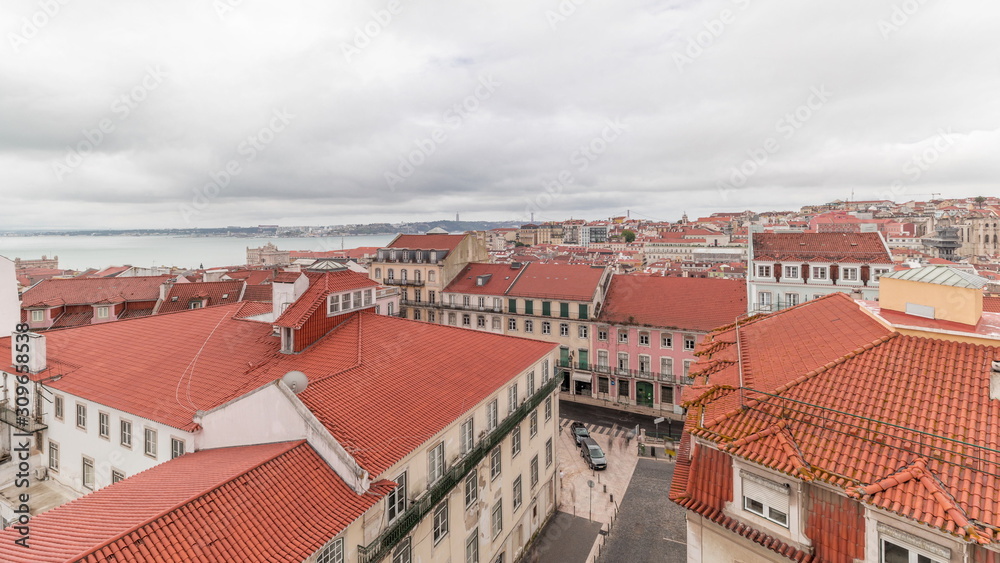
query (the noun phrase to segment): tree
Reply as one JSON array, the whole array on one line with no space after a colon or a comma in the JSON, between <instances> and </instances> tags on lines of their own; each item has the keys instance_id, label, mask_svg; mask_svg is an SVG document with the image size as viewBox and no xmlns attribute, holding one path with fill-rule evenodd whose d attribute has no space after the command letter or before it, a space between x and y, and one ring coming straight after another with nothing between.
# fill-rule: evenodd
<instances>
[{"instance_id":1,"label":"tree","mask_svg":"<svg viewBox=\"0 0 1000 563\"><path fill-rule=\"evenodd\" d=\"M633 231L627 229L622 231L622 235L626 243L631 243L635 241L636 235Z\"/></svg>"},{"instance_id":2,"label":"tree","mask_svg":"<svg viewBox=\"0 0 1000 563\"><path fill-rule=\"evenodd\" d=\"M979 209L983 209L986 198L980 195L980 196L975 197L974 200L977 205Z\"/></svg>"}]
</instances>

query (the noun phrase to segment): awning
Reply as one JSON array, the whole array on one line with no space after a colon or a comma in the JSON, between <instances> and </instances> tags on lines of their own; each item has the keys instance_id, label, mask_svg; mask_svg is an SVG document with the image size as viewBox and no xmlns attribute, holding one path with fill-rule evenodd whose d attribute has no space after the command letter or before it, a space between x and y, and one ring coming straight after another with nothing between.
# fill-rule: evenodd
<instances>
[{"instance_id":1,"label":"awning","mask_svg":"<svg viewBox=\"0 0 1000 563\"><path fill-rule=\"evenodd\" d=\"M574 381L588 383L592 383L592 377L590 374L575 372L572 375L573 382Z\"/></svg>"}]
</instances>

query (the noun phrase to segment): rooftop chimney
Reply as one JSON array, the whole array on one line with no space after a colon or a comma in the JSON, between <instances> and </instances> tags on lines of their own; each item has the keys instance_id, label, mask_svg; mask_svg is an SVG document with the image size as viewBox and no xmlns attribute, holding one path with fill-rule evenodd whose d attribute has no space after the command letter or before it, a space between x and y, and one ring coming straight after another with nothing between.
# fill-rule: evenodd
<instances>
[{"instance_id":1,"label":"rooftop chimney","mask_svg":"<svg viewBox=\"0 0 1000 563\"><path fill-rule=\"evenodd\" d=\"M35 374L42 372L47 368L46 353L46 345L45 336L37 333L23 333L13 332L11 341L12 345L12 362L15 366L27 364L30 373ZM27 349L22 348L18 351L18 345L22 346L27 343ZM28 337L27 342L23 342L24 335ZM26 354L27 362L23 361ZM22 341L19 343L19 336Z\"/></svg>"},{"instance_id":2,"label":"rooftop chimney","mask_svg":"<svg viewBox=\"0 0 1000 563\"><path fill-rule=\"evenodd\" d=\"M990 392L990 399L995 400L1000 400L1000 361L994 359L991 363Z\"/></svg>"}]
</instances>

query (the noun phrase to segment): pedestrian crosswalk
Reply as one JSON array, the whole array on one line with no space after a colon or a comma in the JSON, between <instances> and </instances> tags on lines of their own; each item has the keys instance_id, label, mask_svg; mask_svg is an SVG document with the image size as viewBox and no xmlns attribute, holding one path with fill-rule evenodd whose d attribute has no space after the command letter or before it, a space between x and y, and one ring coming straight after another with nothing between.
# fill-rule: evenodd
<instances>
[{"instance_id":1,"label":"pedestrian crosswalk","mask_svg":"<svg viewBox=\"0 0 1000 563\"><path fill-rule=\"evenodd\" d=\"M610 426L591 423L583 423L590 433L595 434L609 436L616 438L621 437L626 437L629 433L634 431L634 427ZM560 429L568 429L572 423L577 422L571 419L564 418L560 418Z\"/></svg>"}]
</instances>

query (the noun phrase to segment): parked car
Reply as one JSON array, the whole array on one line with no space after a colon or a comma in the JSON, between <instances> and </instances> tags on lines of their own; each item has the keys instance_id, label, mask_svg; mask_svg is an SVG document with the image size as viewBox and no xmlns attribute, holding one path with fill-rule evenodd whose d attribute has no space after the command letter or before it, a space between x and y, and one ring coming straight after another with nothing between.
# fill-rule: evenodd
<instances>
[{"instance_id":1,"label":"parked car","mask_svg":"<svg viewBox=\"0 0 1000 563\"><path fill-rule=\"evenodd\" d=\"M581 455L591 469L601 470L606 469L607 465L606 457L603 451L596 441L588 437L581 440Z\"/></svg>"},{"instance_id":2,"label":"parked car","mask_svg":"<svg viewBox=\"0 0 1000 563\"><path fill-rule=\"evenodd\" d=\"M585 438L591 438L588 430L584 424L580 422L573 422L571 425L571 431L574 436L575 442L577 446L581 446L581 440Z\"/></svg>"}]
</instances>

